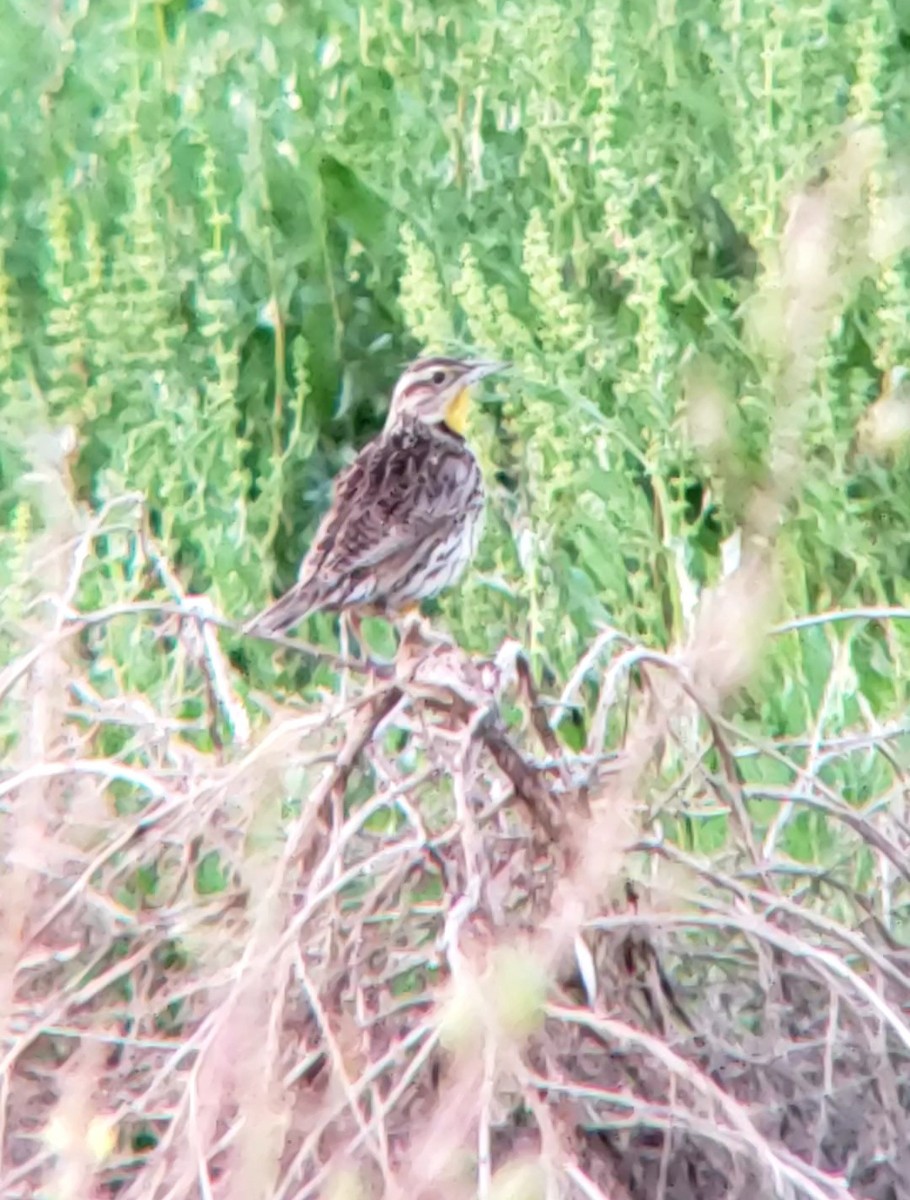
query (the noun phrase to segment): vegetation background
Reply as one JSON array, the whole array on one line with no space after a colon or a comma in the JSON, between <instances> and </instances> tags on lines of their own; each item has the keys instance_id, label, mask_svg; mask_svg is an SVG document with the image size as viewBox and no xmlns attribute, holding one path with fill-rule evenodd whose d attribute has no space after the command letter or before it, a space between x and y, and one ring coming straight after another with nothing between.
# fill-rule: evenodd
<instances>
[{"instance_id":1,"label":"vegetation background","mask_svg":"<svg viewBox=\"0 0 910 1200\"><path fill-rule=\"evenodd\" d=\"M218 762L244 710L253 726L273 717L275 696L316 712L340 686L332 660L285 656L225 632L227 687L238 703L210 721L211 680L153 613L82 624L51 682L29 675L48 637L61 639L75 615L205 596L219 615L242 620L291 580L339 469L382 424L387 394L403 362L422 347L475 348L516 364L474 412L472 431L490 488L490 517L477 567L435 617L467 651L487 655L516 638L548 694L576 685L555 726L567 754L587 748L603 680L585 652L613 636L670 656L693 644L704 599L750 562L768 587L765 607L725 609L712 641L725 657L724 718L735 726L755 830L794 871L836 877L907 952L908 895L815 804L786 811L770 790L808 772L848 810L905 816L910 666L910 386L905 381L910 339L909 9L897 0L466 0L443 8L429 0L242 0L0 2L0 647L9 671L0 728L8 758L2 795L16 798L25 773L70 749L114 767L100 792L116 819L141 812L148 799L129 772L155 765L142 722L153 717L194 753ZM726 809L667 819L667 836L699 856L726 852L732 835ZM236 867L222 844L200 845L191 884L199 901L224 892ZM160 899L161 877L147 862L110 894L133 912ZM16 963L38 899L24 882L20 916L6 915L4 962ZM663 781L684 776L695 742L684 734L666 750ZM338 646L333 620L315 617L303 633L328 650ZM628 715L616 705L597 751L619 744ZM8 862L16 862L16 802L4 810ZM826 896L821 909L851 924L853 909ZM95 973L129 951L108 939ZM388 652L392 635L377 625L374 644Z\"/></svg>"}]
</instances>

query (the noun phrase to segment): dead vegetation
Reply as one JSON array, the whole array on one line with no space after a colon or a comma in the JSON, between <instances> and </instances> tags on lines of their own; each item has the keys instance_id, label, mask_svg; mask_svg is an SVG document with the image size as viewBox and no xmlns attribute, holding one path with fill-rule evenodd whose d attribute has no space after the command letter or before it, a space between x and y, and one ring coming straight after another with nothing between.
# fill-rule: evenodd
<instances>
[{"instance_id":1,"label":"dead vegetation","mask_svg":"<svg viewBox=\"0 0 910 1200\"><path fill-rule=\"evenodd\" d=\"M179 596L171 629L204 685L222 745L195 750L180 719L140 698L94 694L75 643L108 621L165 621L156 604L60 620L4 671L3 699L21 713L21 745L2 777L3 1196L155 1197L478 1196L895 1198L906 1196L910 1161L910 962L899 932L906 920L909 831L905 773L906 727L869 730L805 747L754 742L723 719L723 699L742 674L719 640L698 632L677 656L658 655L605 630L559 698L540 697L519 647L506 645L495 661L472 661L450 643L411 635L388 672L348 672L345 699L275 704L254 737L248 735L212 625ZM829 864L800 865L778 849L782 824L808 808L836 827L838 851ZM863 804L849 804L826 785L821 763L877 754L888 765L889 784ZM771 755L790 780L761 794L776 803L776 819L757 829L742 762ZM703 607L715 628L743 627L764 602L758 586L728 588ZM558 717L594 686L587 745L571 754L552 732ZM686 850L685 827L713 812L729 817L728 836L710 859ZM102 730L123 729L121 752L99 754ZM602 750L618 720L624 732L613 751Z\"/></svg>"}]
</instances>

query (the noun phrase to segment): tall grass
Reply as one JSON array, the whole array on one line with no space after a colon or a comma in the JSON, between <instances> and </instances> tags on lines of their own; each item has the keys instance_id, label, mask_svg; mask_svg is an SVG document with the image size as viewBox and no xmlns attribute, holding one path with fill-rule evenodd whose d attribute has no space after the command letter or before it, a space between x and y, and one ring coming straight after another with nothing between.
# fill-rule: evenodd
<instances>
[{"instance_id":1,"label":"tall grass","mask_svg":"<svg viewBox=\"0 0 910 1200\"><path fill-rule=\"evenodd\" d=\"M558 671L597 622L608 618L668 645L683 635L681 588L718 577L721 544L741 518L738 484L693 446L683 419L687 373L697 359L716 372L726 405L727 450L744 469L757 462L790 398L776 395L766 349L748 318L795 196L824 170L862 171L862 194L844 238L863 237L861 259L828 311L822 362L810 380L805 489L786 531L788 604L897 600L907 565L900 526L902 472L851 455L853 429L901 359L907 266L892 192L904 111L902 47L890 5L879 0L857 21L834 5L686 4L464 5L444 16L428 6L388 3L359 11L315 3L304 21L292 6L78 5L48 24L11 5L3 59L4 242L2 316L7 446L1 507L9 527L21 496L23 425L72 423L80 440L75 475L80 497L97 503L125 488L148 494L159 531L195 589L208 591L230 612L245 612L291 575L338 465L380 421L385 395L403 357L422 344L460 341L509 355L519 367L493 416L478 414L478 437L502 480L480 574L447 608L460 633L478 644L518 631ZM837 149L844 138L875 141L862 155Z\"/></svg>"},{"instance_id":2,"label":"tall grass","mask_svg":"<svg viewBox=\"0 0 910 1200\"><path fill-rule=\"evenodd\" d=\"M466 651L489 656L515 638L558 706L549 712L564 753L598 756L621 743L631 719L614 686L631 671L663 716L655 787L672 800L664 827L680 855L726 853L750 824L750 850L823 871L862 894L892 937L906 929L906 901L874 842L845 850L840 817L885 812L902 787L910 656L908 273L907 45L910 28L898 4L748 0L579 0L437 5L428 0L125 3L109 0L43 7L0 0L0 571L4 575L0 734L35 809L35 845L52 844L54 822L76 813L72 869L83 823L111 837L181 777L214 821L179 824L193 851L182 861L168 838L97 885L105 901L142 914L191 878L196 898L231 891L231 863L249 867L246 823L261 801L277 829L305 814L321 753L338 753L336 624L317 616L300 633L328 653L302 660L228 632L204 636L187 616L203 603L227 619L245 617L291 581L340 468L383 421L387 394L404 360L422 348L475 348L515 364L473 413L471 434L489 483L490 515L476 567L433 615ZM346 812L437 760L418 723L386 732L370 770L350 781ZM293 708L313 762L258 777L259 757L230 776L231 743ZM689 769L721 770L724 738L733 746L743 811L709 805ZM48 796L39 783L64 744L88 763L70 794ZM660 654L685 667L691 712L654 683ZM176 933L155 947L161 977L170 981L194 954ZM28 857L11 822L3 836L19 855L19 910L30 912ZM237 805L228 832L217 830L215 795ZM218 973L216 949L206 943L193 969ZM11 923L3 952L14 962L25 934ZM82 778L109 770L106 785L87 800ZM112 940L90 969L104 972L121 951ZM272 936L278 901L249 945ZM720 742L703 747L707 710ZM428 804L467 803L442 790Z\"/></svg>"}]
</instances>

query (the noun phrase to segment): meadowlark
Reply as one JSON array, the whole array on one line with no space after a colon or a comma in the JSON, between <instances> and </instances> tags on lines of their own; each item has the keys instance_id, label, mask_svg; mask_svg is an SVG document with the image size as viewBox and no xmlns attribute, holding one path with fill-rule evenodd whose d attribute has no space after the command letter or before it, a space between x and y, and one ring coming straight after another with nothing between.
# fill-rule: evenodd
<instances>
[{"instance_id":1,"label":"meadowlark","mask_svg":"<svg viewBox=\"0 0 910 1200\"><path fill-rule=\"evenodd\" d=\"M429 356L409 365L395 385L385 428L336 480L332 502L301 565L298 579L288 592L251 621L246 628L255 633L284 633L310 614L320 611L342 612L350 616L357 632L361 616L380 615L393 619L416 608L421 601L457 582L475 553L482 526L484 498L481 470L464 436L472 384L503 368L502 363Z\"/></svg>"}]
</instances>

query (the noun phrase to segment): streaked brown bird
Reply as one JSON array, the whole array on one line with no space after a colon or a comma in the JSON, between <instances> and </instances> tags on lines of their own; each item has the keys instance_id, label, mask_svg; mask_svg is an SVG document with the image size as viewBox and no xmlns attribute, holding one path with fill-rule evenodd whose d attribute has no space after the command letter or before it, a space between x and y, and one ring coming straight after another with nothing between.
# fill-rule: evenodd
<instances>
[{"instance_id":1,"label":"streaked brown bird","mask_svg":"<svg viewBox=\"0 0 910 1200\"><path fill-rule=\"evenodd\" d=\"M345 612L357 629L362 615L400 616L458 580L475 553L482 526L484 495L480 468L464 436L472 384L503 368L503 363L428 356L411 364L396 383L384 431L362 449L356 459L336 480L332 502L301 565L298 580L288 592L246 625L254 633L282 633L317 611Z\"/></svg>"}]
</instances>

